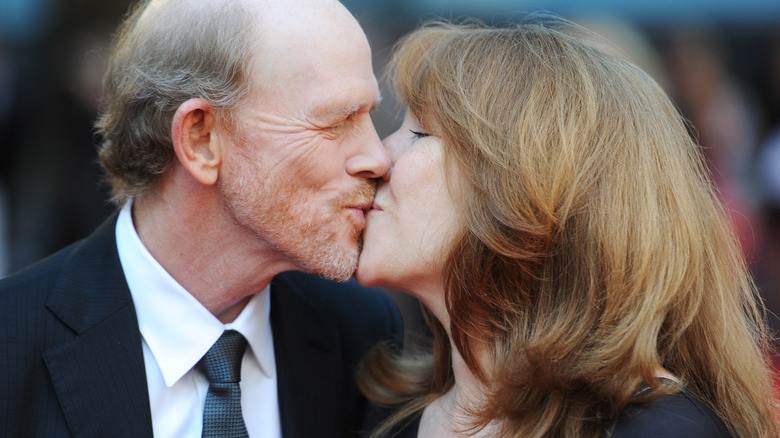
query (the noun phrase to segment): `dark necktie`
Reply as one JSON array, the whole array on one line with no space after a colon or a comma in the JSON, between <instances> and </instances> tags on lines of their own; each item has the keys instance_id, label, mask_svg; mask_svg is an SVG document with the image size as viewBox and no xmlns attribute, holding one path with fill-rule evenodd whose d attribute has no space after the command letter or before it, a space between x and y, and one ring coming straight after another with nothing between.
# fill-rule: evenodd
<instances>
[{"instance_id":1,"label":"dark necktie","mask_svg":"<svg viewBox=\"0 0 780 438\"><path fill-rule=\"evenodd\" d=\"M248 433L242 416L240 383L241 373L241 363L247 344L246 339L239 333L233 330L229 330L224 332L202 359L198 362L197 366L206 376L210 383L205 404L202 438L231 438L248 437Z\"/></svg>"}]
</instances>

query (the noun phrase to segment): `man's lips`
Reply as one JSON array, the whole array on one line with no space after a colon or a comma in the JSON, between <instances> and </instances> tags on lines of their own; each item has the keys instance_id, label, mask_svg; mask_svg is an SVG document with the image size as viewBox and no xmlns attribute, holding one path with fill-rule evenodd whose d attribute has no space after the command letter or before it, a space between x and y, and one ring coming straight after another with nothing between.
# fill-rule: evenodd
<instances>
[{"instance_id":1,"label":"man's lips","mask_svg":"<svg viewBox=\"0 0 780 438\"><path fill-rule=\"evenodd\" d=\"M363 222L365 219L365 214L371 209L372 205L372 201L368 201L362 202L352 204L345 207L352 210L357 219L361 222L361 226L363 226Z\"/></svg>"},{"instance_id":2,"label":"man's lips","mask_svg":"<svg viewBox=\"0 0 780 438\"><path fill-rule=\"evenodd\" d=\"M373 202L371 201L367 201L365 202L355 203L355 204L348 206L348 208L363 211L361 212L365 213L370 210L373 206Z\"/></svg>"}]
</instances>

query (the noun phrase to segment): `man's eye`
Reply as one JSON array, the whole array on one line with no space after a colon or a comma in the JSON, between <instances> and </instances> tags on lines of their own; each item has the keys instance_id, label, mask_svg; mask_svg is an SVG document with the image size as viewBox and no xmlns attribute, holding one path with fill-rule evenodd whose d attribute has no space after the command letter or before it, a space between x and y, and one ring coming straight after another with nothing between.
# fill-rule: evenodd
<instances>
[{"instance_id":1,"label":"man's eye","mask_svg":"<svg viewBox=\"0 0 780 438\"><path fill-rule=\"evenodd\" d=\"M355 114L351 114L341 121L322 130L335 137L344 134L347 130L352 128L355 124Z\"/></svg>"},{"instance_id":2,"label":"man's eye","mask_svg":"<svg viewBox=\"0 0 780 438\"><path fill-rule=\"evenodd\" d=\"M410 130L410 131L415 137L416 138L424 138L430 136L431 134L424 132L420 131Z\"/></svg>"},{"instance_id":3,"label":"man's eye","mask_svg":"<svg viewBox=\"0 0 780 438\"><path fill-rule=\"evenodd\" d=\"M343 122L336 125L326 128L326 131L334 135L339 135L343 132L345 127L345 123Z\"/></svg>"}]
</instances>

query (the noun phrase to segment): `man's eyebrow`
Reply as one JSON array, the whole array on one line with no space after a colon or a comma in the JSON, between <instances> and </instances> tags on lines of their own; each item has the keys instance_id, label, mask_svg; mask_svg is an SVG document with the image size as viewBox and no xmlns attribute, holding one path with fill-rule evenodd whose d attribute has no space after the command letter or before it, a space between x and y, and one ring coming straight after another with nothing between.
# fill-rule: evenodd
<instances>
[{"instance_id":1,"label":"man's eyebrow","mask_svg":"<svg viewBox=\"0 0 780 438\"><path fill-rule=\"evenodd\" d=\"M354 105L349 105L339 108L328 113L329 116L337 116L340 118L345 118L352 114L358 112L361 108L365 106L365 104L356 104Z\"/></svg>"},{"instance_id":2,"label":"man's eyebrow","mask_svg":"<svg viewBox=\"0 0 780 438\"><path fill-rule=\"evenodd\" d=\"M344 119L357 112L361 109L369 106L369 102L364 102L359 104L347 105L323 112L318 115L322 118L328 120L335 119ZM380 94L375 101L370 104L369 112L374 112L383 98Z\"/></svg>"}]
</instances>

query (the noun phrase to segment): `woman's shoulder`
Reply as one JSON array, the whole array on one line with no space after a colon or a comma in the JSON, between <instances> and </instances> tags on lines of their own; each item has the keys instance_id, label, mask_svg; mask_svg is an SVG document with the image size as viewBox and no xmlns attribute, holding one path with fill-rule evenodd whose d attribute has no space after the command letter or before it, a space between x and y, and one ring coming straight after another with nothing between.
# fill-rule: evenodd
<instances>
[{"instance_id":1,"label":"woman's shoulder","mask_svg":"<svg viewBox=\"0 0 780 438\"><path fill-rule=\"evenodd\" d=\"M725 425L715 412L688 391L684 390L675 394L664 395L653 401L645 404L631 404L626 407L614 425L613 429L606 436L613 438L648 438L653 437L684 438L727 438L731 437Z\"/></svg>"}]
</instances>

